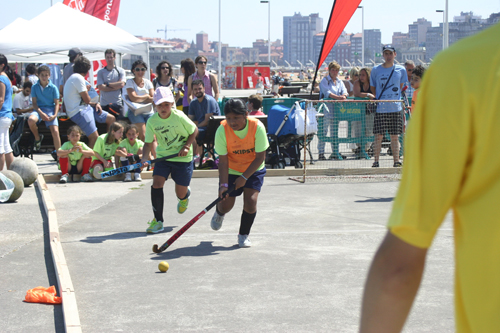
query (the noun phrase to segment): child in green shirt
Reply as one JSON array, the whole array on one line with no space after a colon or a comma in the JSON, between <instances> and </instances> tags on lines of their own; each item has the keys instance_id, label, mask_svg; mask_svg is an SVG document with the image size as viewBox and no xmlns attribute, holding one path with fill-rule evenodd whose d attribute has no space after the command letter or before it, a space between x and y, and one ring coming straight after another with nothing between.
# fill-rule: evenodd
<instances>
[{"instance_id":1,"label":"child in green shirt","mask_svg":"<svg viewBox=\"0 0 500 333\"><path fill-rule=\"evenodd\" d=\"M143 166L147 166L147 159L151 151L151 148L155 135L158 143L156 153L158 158L178 153L176 157L155 163L153 174L153 184L151 190L151 199L155 218L149 223L150 225L147 229L147 233L156 233L164 230L163 225L163 207L164 203L163 186L170 175L175 183L175 190L178 200L177 211L181 214L185 212L188 205L190 193L189 186L193 170L193 152L192 145L198 133L197 127L184 113L173 108L175 101L171 90L166 87L159 87L154 94L154 101L158 112L148 119L146 126L145 142L142 160Z\"/></svg>"},{"instance_id":2,"label":"child in green shirt","mask_svg":"<svg viewBox=\"0 0 500 333\"><path fill-rule=\"evenodd\" d=\"M140 162L142 157L144 142L139 139L138 140L139 132L138 128L135 124L131 124L125 127L125 131L126 139L121 141L116 151L116 156L120 157L120 161L122 166L129 166L127 165ZM134 181L141 181L142 179L140 174L142 170L138 168L134 170ZM132 180L130 172L126 172L124 181L128 182Z\"/></svg>"},{"instance_id":3,"label":"child in green shirt","mask_svg":"<svg viewBox=\"0 0 500 333\"><path fill-rule=\"evenodd\" d=\"M66 142L58 149L57 154L62 175L60 179L60 183L67 183L69 174L81 174L82 176L81 181L88 182L93 180L89 172L88 174L91 162L91 158L94 154L93 150L84 143L80 141L81 136L83 133L79 126L75 125L69 128L67 132L69 141ZM71 169L68 168L71 164Z\"/></svg>"},{"instance_id":4,"label":"child in green shirt","mask_svg":"<svg viewBox=\"0 0 500 333\"><path fill-rule=\"evenodd\" d=\"M111 159L115 154L117 148L123 136L123 130L124 128L122 124L118 122L114 122L109 128L108 133L102 135L98 137L95 144L93 148L94 152L94 156L92 157L92 161L90 173L94 175L95 178L100 179L100 175L103 171L103 168L106 171L113 169L113 163ZM118 166L118 162L116 158L115 164Z\"/></svg>"}]
</instances>

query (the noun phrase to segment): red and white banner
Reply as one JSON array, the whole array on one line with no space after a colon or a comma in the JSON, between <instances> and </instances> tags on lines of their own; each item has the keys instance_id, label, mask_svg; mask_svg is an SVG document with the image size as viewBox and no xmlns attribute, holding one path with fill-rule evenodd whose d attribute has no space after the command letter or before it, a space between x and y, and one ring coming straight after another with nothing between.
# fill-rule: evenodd
<instances>
[{"instance_id":1,"label":"red and white banner","mask_svg":"<svg viewBox=\"0 0 500 333\"><path fill-rule=\"evenodd\" d=\"M63 4L80 11L100 19L109 23L115 26L117 21L119 12L120 0L64 0ZM93 65L86 78L95 88L97 78L97 71L107 65L105 59L101 60L93 61ZM93 77L92 81L88 79L89 75Z\"/></svg>"},{"instance_id":2,"label":"red and white banner","mask_svg":"<svg viewBox=\"0 0 500 333\"><path fill-rule=\"evenodd\" d=\"M315 73L313 82L315 82L317 75L319 69L327 57L339 37L361 2L361 0L335 0L332 9L327 27L325 31L325 34Z\"/></svg>"},{"instance_id":3,"label":"red and white banner","mask_svg":"<svg viewBox=\"0 0 500 333\"><path fill-rule=\"evenodd\" d=\"M70 7L86 13L109 23L115 26L117 21L119 12L120 0L64 0L63 4L64 4Z\"/></svg>"}]
</instances>

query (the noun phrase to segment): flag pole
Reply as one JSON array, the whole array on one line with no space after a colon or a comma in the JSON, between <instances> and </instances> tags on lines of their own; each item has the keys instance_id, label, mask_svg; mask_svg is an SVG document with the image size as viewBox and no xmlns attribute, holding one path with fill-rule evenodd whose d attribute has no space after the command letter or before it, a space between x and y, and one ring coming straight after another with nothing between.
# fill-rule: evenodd
<instances>
[{"instance_id":1,"label":"flag pole","mask_svg":"<svg viewBox=\"0 0 500 333\"><path fill-rule=\"evenodd\" d=\"M324 47L324 46L328 31L332 18L336 2L336 0L334 0L330 16L328 21L327 28L325 31L325 35L323 41L319 55L318 60L316 67L314 78L311 86L310 99L312 99L312 95L314 90L314 84L315 84L319 68L321 67L322 63L320 63Z\"/></svg>"}]
</instances>

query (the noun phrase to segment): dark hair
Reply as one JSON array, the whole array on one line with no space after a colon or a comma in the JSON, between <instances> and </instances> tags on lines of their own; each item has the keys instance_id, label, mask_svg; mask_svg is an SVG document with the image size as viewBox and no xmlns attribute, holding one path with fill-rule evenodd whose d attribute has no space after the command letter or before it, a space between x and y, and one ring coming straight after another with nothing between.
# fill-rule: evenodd
<instances>
[{"instance_id":1,"label":"dark hair","mask_svg":"<svg viewBox=\"0 0 500 333\"><path fill-rule=\"evenodd\" d=\"M70 127L69 127L67 131L67 134L68 136L74 131L78 132L81 136L82 135L84 134L80 127L78 125L74 125Z\"/></svg>"},{"instance_id":2,"label":"dark hair","mask_svg":"<svg viewBox=\"0 0 500 333\"><path fill-rule=\"evenodd\" d=\"M187 85L189 77L196 72L195 64L193 60L189 58L188 58L181 61L181 68L184 68L184 83Z\"/></svg>"},{"instance_id":3,"label":"dark hair","mask_svg":"<svg viewBox=\"0 0 500 333\"><path fill-rule=\"evenodd\" d=\"M128 133L129 130L133 129L137 132L135 133L139 133L139 131L138 127L134 124L129 124L125 127L124 132L124 134Z\"/></svg>"},{"instance_id":4,"label":"dark hair","mask_svg":"<svg viewBox=\"0 0 500 333\"><path fill-rule=\"evenodd\" d=\"M229 99L226 103L224 107L224 114L226 115L230 113L234 113L238 115L245 115L247 114L247 110L245 104L242 100L238 99Z\"/></svg>"},{"instance_id":5,"label":"dark hair","mask_svg":"<svg viewBox=\"0 0 500 333\"><path fill-rule=\"evenodd\" d=\"M159 63L156 68L157 79L158 81L161 80L162 71L161 70L162 65L167 64L169 68L169 76L172 77L172 66L169 62L164 60Z\"/></svg>"},{"instance_id":6,"label":"dark hair","mask_svg":"<svg viewBox=\"0 0 500 333\"><path fill-rule=\"evenodd\" d=\"M262 105L263 97L259 94L253 94L248 97L248 102L251 103L252 103L254 111L260 109Z\"/></svg>"},{"instance_id":7,"label":"dark hair","mask_svg":"<svg viewBox=\"0 0 500 333\"><path fill-rule=\"evenodd\" d=\"M131 70L134 74L134 67L135 69L138 65L142 65L147 69L148 69L147 64L142 60L137 60L132 64L131 69Z\"/></svg>"},{"instance_id":8,"label":"dark hair","mask_svg":"<svg viewBox=\"0 0 500 333\"><path fill-rule=\"evenodd\" d=\"M8 65L8 61L5 55L4 54L0 54L0 64L4 64L5 65L3 69L3 70L7 75L12 82L13 79L13 74L9 66Z\"/></svg>"},{"instance_id":9,"label":"dark hair","mask_svg":"<svg viewBox=\"0 0 500 333\"><path fill-rule=\"evenodd\" d=\"M23 88L24 89L29 88L31 89L33 84L32 83L31 81L26 81L25 83L24 81Z\"/></svg>"},{"instance_id":10,"label":"dark hair","mask_svg":"<svg viewBox=\"0 0 500 333\"><path fill-rule=\"evenodd\" d=\"M116 53L114 49L106 49L104 53L105 57L106 55L107 54L111 54L109 53L113 54L113 57L117 56L116 55Z\"/></svg>"},{"instance_id":11,"label":"dark hair","mask_svg":"<svg viewBox=\"0 0 500 333\"><path fill-rule=\"evenodd\" d=\"M201 55L202 56L197 56L195 59L195 64L198 64L201 59L206 59L204 60L208 62L208 60L205 56Z\"/></svg>"},{"instance_id":12,"label":"dark hair","mask_svg":"<svg viewBox=\"0 0 500 333\"><path fill-rule=\"evenodd\" d=\"M37 69L35 64L28 64L26 67L26 72L30 75L32 75L36 73Z\"/></svg>"},{"instance_id":13,"label":"dark hair","mask_svg":"<svg viewBox=\"0 0 500 333\"><path fill-rule=\"evenodd\" d=\"M421 65L417 65L413 70L412 74L413 74L421 78L423 78L424 73L425 71L425 67Z\"/></svg>"},{"instance_id":14,"label":"dark hair","mask_svg":"<svg viewBox=\"0 0 500 333\"><path fill-rule=\"evenodd\" d=\"M194 87L192 86L199 85L203 85L201 86L205 87L204 84L203 80L199 79L195 80L193 80L191 86L192 89Z\"/></svg>"},{"instance_id":15,"label":"dark hair","mask_svg":"<svg viewBox=\"0 0 500 333\"><path fill-rule=\"evenodd\" d=\"M48 66L44 65L40 66L37 70L38 75L39 75L43 72L46 71L50 73L50 70Z\"/></svg>"},{"instance_id":16,"label":"dark hair","mask_svg":"<svg viewBox=\"0 0 500 333\"><path fill-rule=\"evenodd\" d=\"M91 65L90 60L83 56L80 56L75 60L73 68L74 73L83 74L87 74L91 67Z\"/></svg>"}]
</instances>

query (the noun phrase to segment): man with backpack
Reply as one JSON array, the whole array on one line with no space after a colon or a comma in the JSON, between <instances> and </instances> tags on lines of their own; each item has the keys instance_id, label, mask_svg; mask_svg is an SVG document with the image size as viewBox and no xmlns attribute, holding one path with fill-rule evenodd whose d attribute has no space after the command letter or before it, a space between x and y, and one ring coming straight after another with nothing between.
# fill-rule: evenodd
<instances>
[{"instance_id":1,"label":"man with backpack","mask_svg":"<svg viewBox=\"0 0 500 333\"><path fill-rule=\"evenodd\" d=\"M274 95L278 94L281 78L277 75L275 71L271 71L272 90L272 92Z\"/></svg>"},{"instance_id":2,"label":"man with backpack","mask_svg":"<svg viewBox=\"0 0 500 333\"><path fill-rule=\"evenodd\" d=\"M379 167L379 159L381 148L381 144L386 131L390 136L391 146L394 162L393 167L401 167L402 165L399 159L399 154L400 148L399 141L399 137L403 132L403 120L401 100L401 93L403 86L407 81L407 74L405 68L394 63L396 56L396 49L391 45L385 45L383 48L384 63L373 68L370 77L370 89L377 100L394 100L394 102L386 102L378 103L375 115L374 126L375 141L374 146L374 155L375 161L371 167Z\"/></svg>"}]
</instances>

